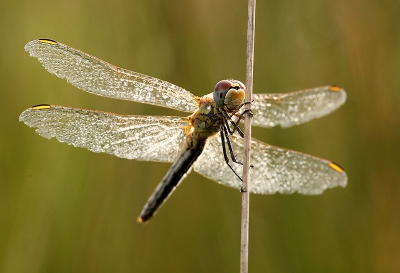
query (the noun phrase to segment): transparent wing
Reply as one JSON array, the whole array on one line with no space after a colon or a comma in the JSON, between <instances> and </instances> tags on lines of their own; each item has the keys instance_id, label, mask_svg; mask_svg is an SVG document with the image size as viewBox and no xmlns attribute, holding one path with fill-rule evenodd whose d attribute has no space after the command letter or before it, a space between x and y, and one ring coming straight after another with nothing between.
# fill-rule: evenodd
<instances>
[{"instance_id":1,"label":"transparent wing","mask_svg":"<svg viewBox=\"0 0 400 273\"><path fill-rule=\"evenodd\" d=\"M296 192L308 195L321 194L325 189L340 186L345 187L347 183L347 174L337 165L329 161L309 155L298 152L269 145L252 138L251 147L251 164L255 166L250 171L251 179L250 192L260 194L270 194L277 193L288 194ZM208 178L221 184L239 189L241 188L241 182L233 173L225 163L222 152L221 143L219 137L215 136L209 140L204 151L195 164L194 170ZM235 154L238 159L243 158L243 140L234 134L231 139ZM238 174L242 174L242 166L232 163Z\"/></svg>"},{"instance_id":2,"label":"transparent wing","mask_svg":"<svg viewBox=\"0 0 400 273\"><path fill-rule=\"evenodd\" d=\"M38 59L49 72L61 78L65 78L71 84L85 91L102 96L151 104L175 109L188 112L194 112L197 108L196 97L192 94L184 89L167 82L151 77L117 67L90 55L55 41L44 39L40 39L29 42L25 46L25 50Z\"/></svg>"},{"instance_id":3,"label":"transparent wing","mask_svg":"<svg viewBox=\"0 0 400 273\"><path fill-rule=\"evenodd\" d=\"M253 113L252 124L253 125L264 127L271 127L279 125L283 127L288 127L307 122L313 119L321 117L332 112L341 106L346 101L346 92L342 88L332 85L288 93L278 94L254 94L253 97L254 100L251 107Z\"/></svg>"},{"instance_id":4,"label":"transparent wing","mask_svg":"<svg viewBox=\"0 0 400 273\"><path fill-rule=\"evenodd\" d=\"M65 142L76 147L82 147L97 153L108 153L123 158L151 161L173 162L180 151L185 140L185 134L184 127L188 125L188 118L164 116L157 117L153 116L125 116L104 112L50 105L39 105L28 109L21 113L19 120L31 127L35 127L38 134L46 138L50 138L54 137L61 142Z\"/></svg>"}]
</instances>

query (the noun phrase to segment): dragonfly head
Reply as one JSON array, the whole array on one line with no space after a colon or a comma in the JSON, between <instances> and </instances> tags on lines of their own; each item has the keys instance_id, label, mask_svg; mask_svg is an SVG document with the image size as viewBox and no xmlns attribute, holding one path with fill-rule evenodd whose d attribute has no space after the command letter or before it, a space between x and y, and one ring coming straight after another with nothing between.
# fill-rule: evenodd
<instances>
[{"instance_id":1,"label":"dragonfly head","mask_svg":"<svg viewBox=\"0 0 400 273\"><path fill-rule=\"evenodd\" d=\"M213 93L213 97L217 107L226 106L230 110L234 110L242 104L243 104L245 96L245 87L243 83L239 81L235 80L222 80L217 83Z\"/></svg>"}]
</instances>

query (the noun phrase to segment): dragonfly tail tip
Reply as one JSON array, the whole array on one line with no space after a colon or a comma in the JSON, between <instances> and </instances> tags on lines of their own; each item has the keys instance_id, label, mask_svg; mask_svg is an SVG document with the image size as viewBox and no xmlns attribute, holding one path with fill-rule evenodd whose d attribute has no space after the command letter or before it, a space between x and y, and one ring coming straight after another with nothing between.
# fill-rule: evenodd
<instances>
[{"instance_id":1,"label":"dragonfly tail tip","mask_svg":"<svg viewBox=\"0 0 400 273\"><path fill-rule=\"evenodd\" d=\"M146 217L140 216L137 218L137 222L140 223L147 223L148 221L149 219L150 221L151 217Z\"/></svg>"}]
</instances>

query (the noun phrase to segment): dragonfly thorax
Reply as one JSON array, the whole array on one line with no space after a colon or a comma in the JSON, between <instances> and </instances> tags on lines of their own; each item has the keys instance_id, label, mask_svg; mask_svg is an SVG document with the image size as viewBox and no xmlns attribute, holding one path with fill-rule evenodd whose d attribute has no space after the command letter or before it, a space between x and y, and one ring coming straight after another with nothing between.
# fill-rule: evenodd
<instances>
[{"instance_id":1,"label":"dragonfly thorax","mask_svg":"<svg viewBox=\"0 0 400 273\"><path fill-rule=\"evenodd\" d=\"M217 109L213 99L210 95L206 95L199 99L199 108L194 114L189 117L190 128L186 141L189 147L192 149L196 148L196 144L200 140L205 140L210 137L214 135L220 131L220 127L224 120L224 118L221 114Z\"/></svg>"}]
</instances>

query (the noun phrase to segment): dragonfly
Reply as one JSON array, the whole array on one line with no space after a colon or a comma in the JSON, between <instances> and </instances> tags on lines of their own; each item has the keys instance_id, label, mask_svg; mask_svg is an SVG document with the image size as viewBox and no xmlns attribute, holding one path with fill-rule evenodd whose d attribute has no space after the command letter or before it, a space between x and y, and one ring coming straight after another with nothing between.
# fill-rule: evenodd
<instances>
[{"instance_id":1,"label":"dragonfly","mask_svg":"<svg viewBox=\"0 0 400 273\"><path fill-rule=\"evenodd\" d=\"M27 125L36 128L37 134L49 139L55 137L58 141L85 148L93 152L113 154L118 157L137 160L173 163L169 170L147 202L139 216L138 222L146 222L153 216L178 185L192 169L207 178L226 186L241 189L241 164L236 158L243 158L243 134L240 128L243 112L245 85L239 81L231 79L218 82L213 92L200 98L182 88L162 80L118 67L78 50L56 41L48 39L37 39L26 44L25 49L31 56L36 57L49 72L67 80L71 84L87 92L106 97L143 103L170 108L191 114L185 117L175 116L156 116L122 115L100 111L45 104L35 105L23 111L18 119ZM296 151L273 146L253 138L251 142L251 184L248 190L256 194L290 194L295 192L307 195L321 194L326 188L345 187L347 183L346 171L334 162ZM334 85L286 93L253 94L251 105L252 125L269 128L275 126L288 127L304 123L328 114L340 107L346 100L346 91Z\"/></svg>"}]
</instances>

